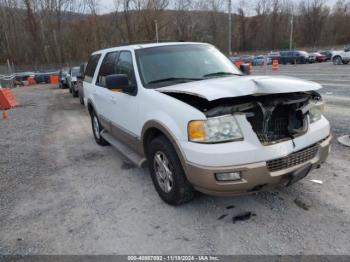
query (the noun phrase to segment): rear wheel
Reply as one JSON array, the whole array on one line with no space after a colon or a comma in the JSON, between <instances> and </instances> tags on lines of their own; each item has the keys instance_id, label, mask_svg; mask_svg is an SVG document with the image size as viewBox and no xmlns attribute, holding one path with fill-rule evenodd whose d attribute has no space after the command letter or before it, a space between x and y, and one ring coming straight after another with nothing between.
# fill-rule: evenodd
<instances>
[{"instance_id":1,"label":"rear wheel","mask_svg":"<svg viewBox=\"0 0 350 262\"><path fill-rule=\"evenodd\" d=\"M341 57L339 56L337 56L333 58L333 64L337 65L341 65L343 62Z\"/></svg>"},{"instance_id":2,"label":"rear wheel","mask_svg":"<svg viewBox=\"0 0 350 262\"><path fill-rule=\"evenodd\" d=\"M79 96L79 100L81 105L84 105L84 99L80 94Z\"/></svg>"},{"instance_id":3,"label":"rear wheel","mask_svg":"<svg viewBox=\"0 0 350 262\"><path fill-rule=\"evenodd\" d=\"M192 186L188 181L179 159L175 150L169 141L164 136L160 136L151 141L149 147L148 154L149 167L153 183L158 193L162 200L171 205L179 205L190 201L195 197L195 192Z\"/></svg>"},{"instance_id":4,"label":"rear wheel","mask_svg":"<svg viewBox=\"0 0 350 262\"><path fill-rule=\"evenodd\" d=\"M75 91L74 87L73 86L72 93L73 98L74 97L78 97L78 91Z\"/></svg>"},{"instance_id":5,"label":"rear wheel","mask_svg":"<svg viewBox=\"0 0 350 262\"><path fill-rule=\"evenodd\" d=\"M95 140L97 144L101 146L106 146L110 144L101 136L101 131L102 133L103 129L97 116L95 112L93 111L92 110L91 117L92 129Z\"/></svg>"}]
</instances>

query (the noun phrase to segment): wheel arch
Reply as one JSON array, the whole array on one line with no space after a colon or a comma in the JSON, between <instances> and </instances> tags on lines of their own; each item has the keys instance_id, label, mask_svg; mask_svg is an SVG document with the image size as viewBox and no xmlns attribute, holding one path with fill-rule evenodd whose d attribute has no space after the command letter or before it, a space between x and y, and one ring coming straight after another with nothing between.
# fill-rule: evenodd
<instances>
[{"instance_id":1,"label":"wheel arch","mask_svg":"<svg viewBox=\"0 0 350 262\"><path fill-rule=\"evenodd\" d=\"M142 148L145 156L147 157L148 147L151 141L157 137L160 136L164 136L171 144L174 148L179 158L183 168L187 176L186 167L186 158L184 153L180 146L178 140L174 134L172 133L170 129L158 121L154 120L149 120L144 126L142 130L141 136Z\"/></svg>"},{"instance_id":2,"label":"wheel arch","mask_svg":"<svg viewBox=\"0 0 350 262\"><path fill-rule=\"evenodd\" d=\"M95 107L93 103L90 99L88 99L87 104L88 111L91 117L93 111L97 113L95 109Z\"/></svg>"},{"instance_id":3,"label":"wheel arch","mask_svg":"<svg viewBox=\"0 0 350 262\"><path fill-rule=\"evenodd\" d=\"M340 58L342 61L342 59L341 55L335 55L332 59L333 62L336 58Z\"/></svg>"}]
</instances>

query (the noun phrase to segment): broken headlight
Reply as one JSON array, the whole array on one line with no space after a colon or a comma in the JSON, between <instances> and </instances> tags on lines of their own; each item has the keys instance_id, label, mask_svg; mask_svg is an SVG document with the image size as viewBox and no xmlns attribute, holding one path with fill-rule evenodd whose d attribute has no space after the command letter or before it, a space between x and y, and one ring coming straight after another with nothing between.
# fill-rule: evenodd
<instances>
[{"instance_id":1,"label":"broken headlight","mask_svg":"<svg viewBox=\"0 0 350 262\"><path fill-rule=\"evenodd\" d=\"M188 126L188 133L189 141L201 143L219 143L239 140L243 140L243 135L235 117L232 115L225 115L223 116L215 117L205 120L201 120L191 121Z\"/></svg>"},{"instance_id":2,"label":"broken headlight","mask_svg":"<svg viewBox=\"0 0 350 262\"><path fill-rule=\"evenodd\" d=\"M313 123L321 119L324 109L325 104L323 103L325 102L321 101L311 100L310 103L309 115L310 117L310 122Z\"/></svg>"}]
</instances>

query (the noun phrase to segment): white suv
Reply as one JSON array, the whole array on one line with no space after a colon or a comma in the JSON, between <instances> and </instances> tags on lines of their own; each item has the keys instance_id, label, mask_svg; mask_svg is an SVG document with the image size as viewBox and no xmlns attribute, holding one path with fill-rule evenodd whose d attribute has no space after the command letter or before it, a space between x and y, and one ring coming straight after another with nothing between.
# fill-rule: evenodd
<instances>
[{"instance_id":1,"label":"white suv","mask_svg":"<svg viewBox=\"0 0 350 262\"><path fill-rule=\"evenodd\" d=\"M164 201L174 205L183 203L192 199L196 191L217 195L231 195L255 192L279 185L290 185L304 177L327 158L331 140L329 123L322 114L323 104L321 96L315 91L321 88L319 84L294 78L262 76L246 76L212 45L201 43L159 43L124 46L98 51L92 54L86 68L84 82L84 101L91 116L93 134L97 143L102 146L111 144L132 162L140 166L147 161L156 190Z\"/></svg>"},{"instance_id":2,"label":"white suv","mask_svg":"<svg viewBox=\"0 0 350 262\"><path fill-rule=\"evenodd\" d=\"M350 47L348 47L341 51L333 51L332 54L332 60L335 65L348 64L350 61Z\"/></svg>"}]
</instances>

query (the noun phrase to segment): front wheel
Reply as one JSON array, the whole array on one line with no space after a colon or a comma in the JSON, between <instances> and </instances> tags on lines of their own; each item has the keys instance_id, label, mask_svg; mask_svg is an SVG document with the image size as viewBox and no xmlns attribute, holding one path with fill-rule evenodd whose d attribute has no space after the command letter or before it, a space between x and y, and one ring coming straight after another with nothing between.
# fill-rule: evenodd
<instances>
[{"instance_id":1,"label":"front wheel","mask_svg":"<svg viewBox=\"0 0 350 262\"><path fill-rule=\"evenodd\" d=\"M192 186L188 181L176 152L172 145L164 136L160 136L151 141L148 152L149 167L153 183L158 193L162 200L171 205L179 205L190 201L195 197L195 192Z\"/></svg>"},{"instance_id":2,"label":"front wheel","mask_svg":"<svg viewBox=\"0 0 350 262\"><path fill-rule=\"evenodd\" d=\"M101 146L106 146L110 144L101 136L103 129L97 116L95 112L94 111L91 113L91 117L92 129L93 133L96 143Z\"/></svg>"}]
</instances>

